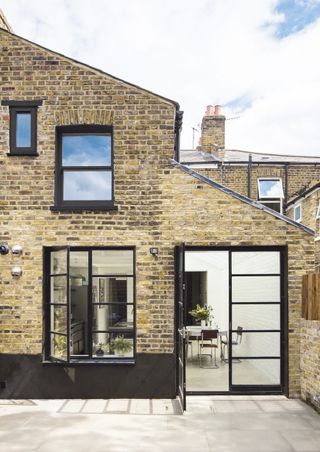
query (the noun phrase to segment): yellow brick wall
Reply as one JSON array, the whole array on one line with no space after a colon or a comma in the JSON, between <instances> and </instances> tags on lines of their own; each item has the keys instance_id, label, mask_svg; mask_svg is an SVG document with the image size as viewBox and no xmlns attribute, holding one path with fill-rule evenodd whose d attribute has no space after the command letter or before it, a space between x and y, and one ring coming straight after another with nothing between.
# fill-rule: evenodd
<instances>
[{"instance_id":1,"label":"yellow brick wall","mask_svg":"<svg viewBox=\"0 0 320 452\"><path fill-rule=\"evenodd\" d=\"M137 249L137 351L172 353L174 349L174 246L183 242L190 245L288 245L289 325L289 363L290 395L298 395L300 390L300 333L301 275L314 266L313 237L298 229L261 211L221 193L170 166L169 160L174 155L174 105L153 95L52 54L3 31L0 35L0 61L3 83L0 88L1 99L27 100L44 99L38 115L38 157L8 157L9 143L9 122L8 107L0 107L0 166L2 176L0 180L0 239L23 246L23 257L0 256L0 298L4 314L0 321L0 352L13 353L42 353L42 246L64 245L77 246L135 245ZM52 212L54 190L55 126L59 123L79 123L112 123L114 130L115 180L115 200L119 211ZM15 281L10 272L12 264L22 265L23 276ZM149 253L150 246L159 246L159 256L156 260ZM237 176L230 170L235 181Z\"/></svg>"}]
</instances>

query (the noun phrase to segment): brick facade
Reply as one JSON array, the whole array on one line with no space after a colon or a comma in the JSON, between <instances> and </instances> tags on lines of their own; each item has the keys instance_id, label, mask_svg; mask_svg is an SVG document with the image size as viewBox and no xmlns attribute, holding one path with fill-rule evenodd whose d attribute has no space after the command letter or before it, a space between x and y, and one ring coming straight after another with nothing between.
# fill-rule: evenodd
<instances>
[{"instance_id":1,"label":"brick facade","mask_svg":"<svg viewBox=\"0 0 320 452\"><path fill-rule=\"evenodd\" d=\"M298 228L216 190L171 166L169 160L174 156L174 136L175 104L161 97L42 48L4 31L0 31L0 64L3 83L0 88L0 100L44 100L38 111L38 157L15 157L7 155L9 148L9 107L0 106L0 164L2 176L0 182L0 241L23 245L23 257L0 256L0 298L4 314L0 321L0 352L4 354L38 355L42 354L43 322L42 315L43 247L56 245L85 246L136 246L137 353L173 355L175 343L174 329L175 285L174 247L182 243L207 246L264 245L288 246L289 350L289 387L291 396L300 395L300 342L301 276L314 267L313 236ZM115 201L117 211L51 211L54 200L55 131L56 125L79 124L105 124L113 126L114 153ZM222 173L216 172L221 181L246 194L246 168L238 176L235 168L225 168ZM14 263L22 266L23 276L19 279L12 279L11 268ZM152 246L159 248L159 258L154 258L149 251ZM165 377L174 382L172 367ZM257 167L257 175L265 170ZM122 370L124 380L127 374Z\"/></svg>"}]
</instances>

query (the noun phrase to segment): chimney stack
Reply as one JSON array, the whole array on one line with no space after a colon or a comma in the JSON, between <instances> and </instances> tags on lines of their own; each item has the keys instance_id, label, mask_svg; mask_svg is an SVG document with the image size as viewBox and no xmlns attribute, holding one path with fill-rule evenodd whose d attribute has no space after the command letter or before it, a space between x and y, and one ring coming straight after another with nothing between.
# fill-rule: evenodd
<instances>
[{"instance_id":1,"label":"chimney stack","mask_svg":"<svg viewBox=\"0 0 320 452\"><path fill-rule=\"evenodd\" d=\"M212 105L208 105L204 116L202 120L201 129L201 150L208 152L215 152L218 156L218 149L224 149L225 145L225 117L222 113L221 105L216 105L213 107Z\"/></svg>"}]
</instances>

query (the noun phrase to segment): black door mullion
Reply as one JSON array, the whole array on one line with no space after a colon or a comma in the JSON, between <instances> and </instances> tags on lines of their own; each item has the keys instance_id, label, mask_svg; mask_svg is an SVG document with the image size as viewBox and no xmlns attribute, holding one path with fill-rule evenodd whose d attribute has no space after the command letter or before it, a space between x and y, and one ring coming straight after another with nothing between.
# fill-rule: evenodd
<instances>
[{"instance_id":1,"label":"black door mullion","mask_svg":"<svg viewBox=\"0 0 320 452\"><path fill-rule=\"evenodd\" d=\"M88 308L88 314L87 312L88 320L88 334L87 338L88 342L88 353L90 358L92 358L92 343L93 331L92 333L93 327L92 323L93 321L93 305L92 301L93 295L92 272L92 249L91 249L89 250L88 251Z\"/></svg>"}]
</instances>

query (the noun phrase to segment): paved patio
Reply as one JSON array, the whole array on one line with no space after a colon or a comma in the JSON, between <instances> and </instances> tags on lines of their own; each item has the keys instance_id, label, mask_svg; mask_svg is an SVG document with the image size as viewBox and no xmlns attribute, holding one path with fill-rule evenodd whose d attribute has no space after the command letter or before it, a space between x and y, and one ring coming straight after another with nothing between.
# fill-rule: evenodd
<instances>
[{"instance_id":1,"label":"paved patio","mask_svg":"<svg viewBox=\"0 0 320 452\"><path fill-rule=\"evenodd\" d=\"M226 397L188 397L188 411L183 416L179 415L177 402L169 400L17 400L0 400L0 452L19 451L58 452L103 452L205 452L209 451L222 452L272 452L288 451L320 452L320 416L299 400L288 400L283 397Z\"/></svg>"}]
</instances>

